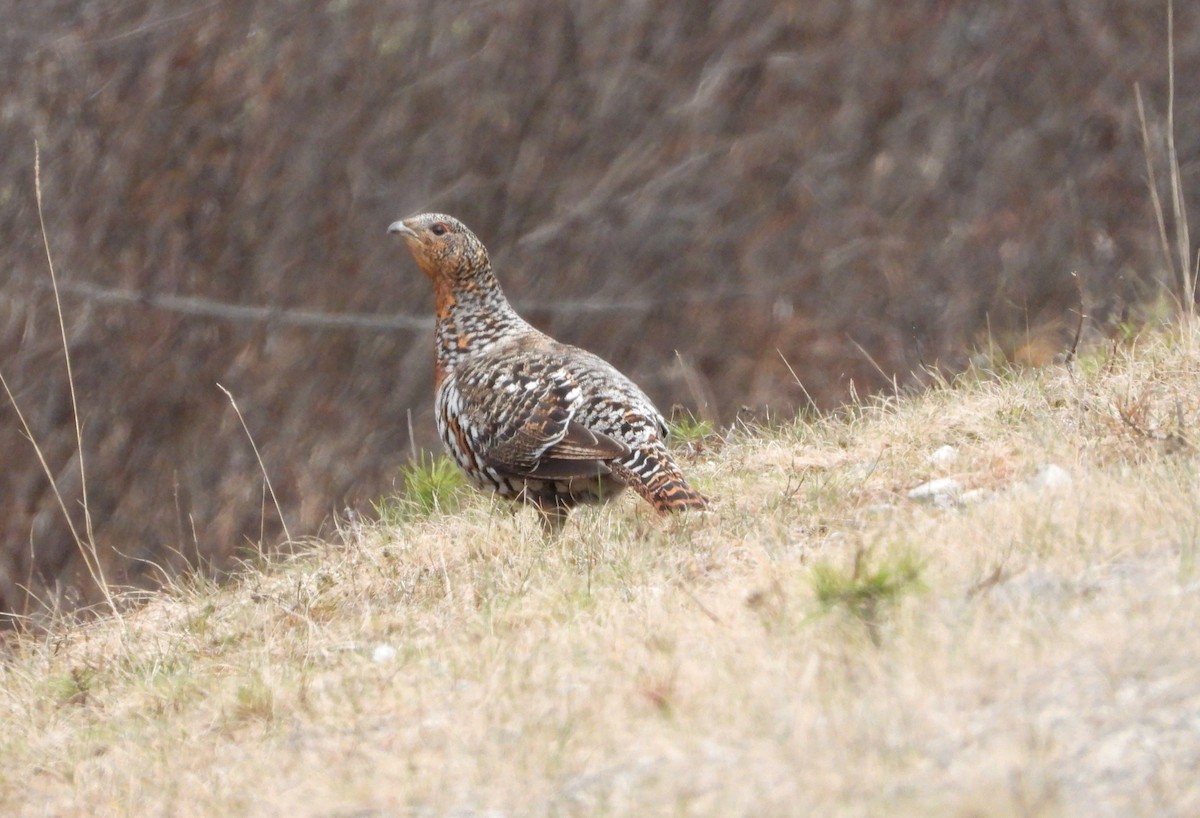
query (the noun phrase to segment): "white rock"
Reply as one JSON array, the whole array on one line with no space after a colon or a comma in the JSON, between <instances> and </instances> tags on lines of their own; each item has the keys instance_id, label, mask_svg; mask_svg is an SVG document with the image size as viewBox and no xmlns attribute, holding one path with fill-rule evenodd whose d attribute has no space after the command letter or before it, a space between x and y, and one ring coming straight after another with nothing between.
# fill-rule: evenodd
<instances>
[{"instance_id":1,"label":"white rock","mask_svg":"<svg viewBox=\"0 0 1200 818\"><path fill-rule=\"evenodd\" d=\"M972 504L981 502L987 499L991 496L992 492L984 488L978 488L964 492L959 499L964 504Z\"/></svg>"},{"instance_id":2,"label":"white rock","mask_svg":"<svg viewBox=\"0 0 1200 818\"><path fill-rule=\"evenodd\" d=\"M380 643L375 646L372 652L372 660L377 663L384 664L392 661L397 657L398 653L397 649L393 646L388 644Z\"/></svg>"},{"instance_id":3,"label":"white rock","mask_svg":"<svg viewBox=\"0 0 1200 818\"><path fill-rule=\"evenodd\" d=\"M1055 464L1045 464L1040 467L1029 483L1032 488L1046 490L1052 490L1070 487L1073 483L1073 478L1070 473L1063 468Z\"/></svg>"},{"instance_id":4,"label":"white rock","mask_svg":"<svg viewBox=\"0 0 1200 818\"><path fill-rule=\"evenodd\" d=\"M951 478L938 478L922 484L910 490L907 495L911 499L920 502L930 503L940 507L944 507L955 504L959 499L963 491L963 486L958 480Z\"/></svg>"},{"instance_id":5,"label":"white rock","mask_svg":"<svg viewBox=\"0 0 1200 818\"><path fill-rule=\"evenodd\" d=\"M958 451L956 447L949 445L943 445L930 454L927 459L930 464L942 467L949 466L958 459Z\"/></svg>"}]
</instances>

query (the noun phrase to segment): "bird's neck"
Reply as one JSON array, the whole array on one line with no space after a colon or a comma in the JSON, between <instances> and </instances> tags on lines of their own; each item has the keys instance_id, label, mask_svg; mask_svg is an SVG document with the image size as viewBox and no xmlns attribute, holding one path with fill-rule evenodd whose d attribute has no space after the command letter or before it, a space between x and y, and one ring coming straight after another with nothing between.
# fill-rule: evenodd
<instances>
[{"instance_id":1,"label":"bird's neck","mask_svg":"<svg viewBox=\"0 0 1200 818\"><path fill-rule=\"evenodd\" d=\"M436 313L436 379L439 384L448 375L452 373L458 362L495 344L535 330L516 313L508 302L490 269L484 269L468 277L458 277L451 281L440 279L435 281Z\"/></svg>"}]
</instances>

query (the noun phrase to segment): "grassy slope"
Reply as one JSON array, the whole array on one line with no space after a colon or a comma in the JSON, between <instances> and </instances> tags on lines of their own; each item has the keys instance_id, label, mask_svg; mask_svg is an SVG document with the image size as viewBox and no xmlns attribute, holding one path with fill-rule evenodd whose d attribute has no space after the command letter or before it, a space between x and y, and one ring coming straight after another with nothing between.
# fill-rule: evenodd
<instances>
[{"instance_id":1,"label":"grassy slope","mask_svg":"<svg viewBox=\"0 0 1200 818\"><path fill-rule=\"evenodd\" d=\"M711 516L665 521L650 517L634 500L579 515L558 543L543 544L531 513L512 515L473 495L460 510L381 526L350 527L333 540L227 587L179 587L125 617L17 640L0 676L0 813L18 815L791 815L1197 815L1200 810L1200 582L1196 570L1200 517L1195 449L1200 421L1200 335L1164 334L1084 360L1073 368L980 378L818 421L732 434L687 467L719 503ZM913 502L906 490L937 476L952 476L983 495L948 509ZM1066 468L1071 484L1040 488L1029 481L1046 462ZM943 443L957 447L958 459L940 467L927 459Z\"/></svg>"}]
</instances>

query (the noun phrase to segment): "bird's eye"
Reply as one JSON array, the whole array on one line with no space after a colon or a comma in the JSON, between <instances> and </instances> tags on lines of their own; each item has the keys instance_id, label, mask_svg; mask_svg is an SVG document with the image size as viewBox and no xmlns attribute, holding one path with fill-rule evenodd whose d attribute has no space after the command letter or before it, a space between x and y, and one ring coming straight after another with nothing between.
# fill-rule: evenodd
<instances>
[{"instance_id":1,"label":"bird's eye","mask_svg":"<svg viewBox=\"0 0 1200 818\"><path fill-rule=\"evenodd\" d=\"M431 232L436 236L440 236L444 235L448 232L448 228L446 224L439 222L431 226Z\"/></svg>"}]
</instances>

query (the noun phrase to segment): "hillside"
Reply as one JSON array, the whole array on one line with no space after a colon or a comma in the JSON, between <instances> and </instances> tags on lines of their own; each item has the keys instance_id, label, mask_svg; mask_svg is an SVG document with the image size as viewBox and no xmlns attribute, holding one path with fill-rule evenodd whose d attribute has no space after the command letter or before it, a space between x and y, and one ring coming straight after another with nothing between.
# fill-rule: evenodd
<instances>
[{"instance_id":1,"label":"hillside","mask_svg":"<svg viewBox=\"0 0 1200 818\"><path fill-rule=\"evenodd\" d=\"M485 497L411 483L408 497L381 503L385 524L353 519L286 561L249 566L229 585L177 584L121 615L12 638L0 672L0 811L7 815L594 816L1190 816L1200 813L1200 686L1197 431L1200 426L1200 332L1167 330L1094 350L1068 367L992 372L982 357L966 375L910 397L860 402L835 413L697 437L680 450L690 475L718 501L712 514L684 519L655 519L633 500L578 515L558 542L544 543L531 513L510 514Z\"/></svg>"},{"instance_id":2,"label":"hillside","mask_svg":"<svg viewBox=\"0 0 1200 818\"><path fill-rule=\"evenodd\" d=\"M248 542L282 540L281 519L263 511L260 466L219 384L234 394L264 458L291 533L309 535L348 505L365 511L415 447L433 447L430 288L384 229L400 216L433 209L461 217L487 243L512 302L537 326L613 361L667 410L678 403L715 422L731 422L742 406L782 413L838 406L849 398L927 382L926 368L959 373L984 337L1020 360L1042 364L1066 346L1083 291L1090 332L1106 333L1167 280L1146 178L1165 184L1168 89L1167 0L908 0L710 0L517 0L447 3L430 0L301 0L187 4L172 0L0 0L0 365L45 451L54 479L47 481L8 403L0 412L0 616L97 601L53 493L58 491L82 528L83 481L33 185L34 142L41 148L46 234L58 266L75 372L95 538L110 577L151 589L169 572L230 569ZM1200 3L1174 4L1176 154L1186 201L1200 199L1200 88L1190 78L1200 76ZM1134 88L1143 90L1153 171L1147 169Z\"/></svg>"}]
</instances>

